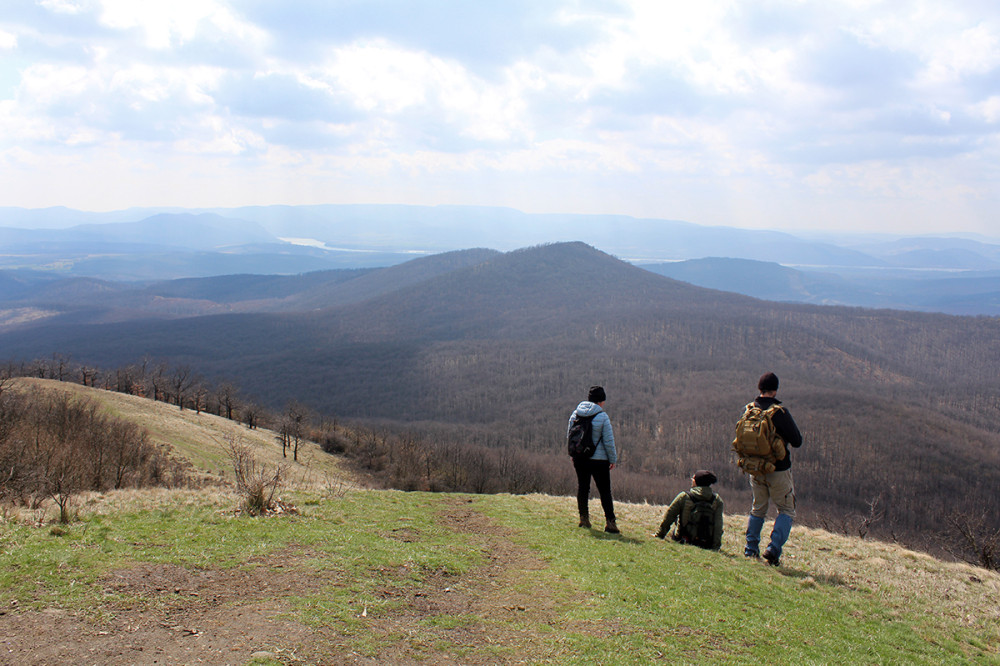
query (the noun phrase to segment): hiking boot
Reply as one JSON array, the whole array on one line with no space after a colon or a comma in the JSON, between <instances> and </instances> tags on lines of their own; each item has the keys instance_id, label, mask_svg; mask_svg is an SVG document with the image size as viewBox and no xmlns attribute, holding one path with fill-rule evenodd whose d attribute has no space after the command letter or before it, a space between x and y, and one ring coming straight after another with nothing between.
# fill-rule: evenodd
<instances>
[{"instance_id":1,"label":"hiking boot","mask_svg":"<svg viewBox=\"0 0 1000 666\"><path fill-rule=\"evenodd\" d=\"M766 548L762 556L769 566L780 566L780 555L774 550L770 546Z\"/></svg>"},{"instance_id":2,"label":"hiking boot","mask_svg":"<svg viewBox=\"0 0 1000 666\"><path fill-rule=\"evenodd\" d=\"M745 548L744 555L747 558L756 560L761 558L759 552L746 549Z\"/></svg>"},{"instance_id":3,"label":"hiking boot","mask_svg":"<svg viewBox=\"0 0 1000 666\"><path fill-rule=\"evenodd\" d=\"M581 516L579 524L579 527L584 528L591 528L591 523L588 516Z\"/></svg>"},{"instance_id":4,"label":"hiking boot","mask_svg":"<svg viewBox=\"0 0 1000 666\"><path fill-rule=\"evenodd\" d=\"M614 519L609 519L606 523L605 532L614 534L618 534L621 532L618 528Z\"/></svg>"}]
</instances>

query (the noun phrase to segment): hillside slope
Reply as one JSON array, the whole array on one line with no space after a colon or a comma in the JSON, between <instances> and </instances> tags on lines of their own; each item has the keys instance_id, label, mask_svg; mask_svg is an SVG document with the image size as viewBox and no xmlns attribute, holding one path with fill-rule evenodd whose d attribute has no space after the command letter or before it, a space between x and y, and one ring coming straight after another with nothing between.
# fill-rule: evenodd
<instances>
[{"instance_id":1,"label":"hillside slope","mask_svg":"<svg viewBox=\"0 0 1000 666\"><path fill-rule=\"evenodd\" d=\"M109 496L89 505L81 521L58 533L22 525L0 525L0 581L6 594L0 627L4 664L102 663L313 664L424 663L476 665L530 663L569 664L731 663L988 664L1000 661L999 575L963 565L948 564L887 544L864 542L804 528L794 533L781 568L773 569L737 555L740 518L729 518L722 551L715 553L649 538L663 507L624 505L619 512L622 537L575 528L570 499L541 496L476 496L364 491L325 496L314 493L285 494L301 513L264 519L234 518L227 497L189 492Z\"/></svg>"},{"instance_id":2,"label":"hillside slope","mask_svg":"<svg viewBox=\"0 0 1000 666\"><path fill-rule=\"evenodd\" d=\"M77 523L46 529L36 513L22 523L6 512L0 524L0 581L5 600L0 615L0 664L103 663L309 664L424 663L472 665L530 663L574 664L725 663L883 663L988 664L1000 661L1000 573L942 561L889 544L855 539L797 526L778 569L740 556L742 515L728 515L720 553L651 538L665 507L645 504L620 504L621 537L575 527L574 500L565 497L402 493L305 482L284 491L283 498L298 511L279 516L252 518L234 513L235 497L217 489L113 492L88 497ZM213 470L220 440L238 425L137 398L55 383L18 380L20 385L72 391L99 401L112 413L145 425L156 439L204 469ZM258 431L254 445L272 462L279 460L275 443ZM311 464L317 470L328 464L317 457Z\"/></svg>"},{"instance_id":3,"label":"hillside slope","mask_svg":"<svg viewBox=\"0 0 1000 666\"><path fill-rule=\"evenodd\" d=\"M134 422L148 432L152 442L168 449L178 458L189 462L195 477L212 482L232 480L232 466L226 448L230 442L236 441L249 447L261 463L268 466L284 465L287 469L287 484L298 488L320 488L334 477L344 483L356 485L350 473L338 459L323 452L314 442L304 442L297 461L282 456L277 432L263 428L250 429L239 423L205 412L197 413L191 409L181 410L173 405L137 396L102 390L66 382L29 378L17 378L9 387L14 391L42 390L48 392L67 392L79 399L95 401L106 412L115 417Z\"/></svg>"}]
</instances>

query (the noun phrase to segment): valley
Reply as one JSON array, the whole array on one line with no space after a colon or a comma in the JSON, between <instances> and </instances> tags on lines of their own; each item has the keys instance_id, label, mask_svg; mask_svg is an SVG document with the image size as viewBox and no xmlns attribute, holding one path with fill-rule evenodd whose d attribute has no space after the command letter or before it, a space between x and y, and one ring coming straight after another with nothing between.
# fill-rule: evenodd
<instances>
[{"instance_id":1,"label":"valley","mask_svg":"<svg viewBox=\"0 0 1000 666\"><path fill-rule=\"evenodd\" d=\"M160 368L165 377L184 367L210 385L231 382L250 400L278 414L292 401L306 406L316 418L364 423L393 437L416 437L434 451L482 450L528 457L538 480L529 489L565 493L569 473L562 442L567 416L591 384L604 384L624 457L616 478L616 493L626 500L663 502L694 469L713 468L736 504L748 502L746 482L730 460L730 433L761 372L772 369L782 380L781 396L802 428L807 444L794 456L803 522L852 532L876 504L882 511L872 533L933 550L947 515L928 523L926 507L940 501L962 515L998 516L1000 397L1000 323L990 318L775 303L693 286L648 272L581 243L562 243L507 252L472 250L428 256L382 269L287 276L238 276L171 283L156 288L174 298L245 311L156 319L116 304L114 289L106 301L0 333L0 347L13 373L51 376L54 358L100 370L105 380Z\"/></svg>"}]
</instances>

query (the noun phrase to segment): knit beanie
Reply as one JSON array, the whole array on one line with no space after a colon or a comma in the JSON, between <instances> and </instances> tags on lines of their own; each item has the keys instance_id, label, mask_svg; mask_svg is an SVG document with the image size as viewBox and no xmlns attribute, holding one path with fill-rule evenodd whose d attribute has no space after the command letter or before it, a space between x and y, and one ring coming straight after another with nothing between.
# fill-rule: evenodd
<instances>
[{"instance_id":1,"label":"knit beanie","mask_svg":"<svg viewBox=\"0 0 1000 666\"><path fill-rule=\"evenodd\" d=\"M606 394L604 389L600 386L593 386L589 388L588 397L588 401L595 403L599 403L606 400Z\"/></svg>"},{"instance_id":2,"label":"knit beanie","mask_svg":"<svg viewBox=\"0 0 1000 666\"><path fill-rule=\"evenodd\" d=\"M716 476L711 472L706 470L698 470L693 476L694 481L697 486L709 486L716 482L717 480Z\"/></svg>"},{"instance_id":3,"label":"knit beanie","mask_svg":"<svg viewBox=\"0 0 1000 666\"><path fill-rule=\"evenodd\" d=\"M779 382L778 377L772 372L767 372L761 376L758 382L758 390L762 393L774 391L778 391Z\"/></svg>"}]
</instances>

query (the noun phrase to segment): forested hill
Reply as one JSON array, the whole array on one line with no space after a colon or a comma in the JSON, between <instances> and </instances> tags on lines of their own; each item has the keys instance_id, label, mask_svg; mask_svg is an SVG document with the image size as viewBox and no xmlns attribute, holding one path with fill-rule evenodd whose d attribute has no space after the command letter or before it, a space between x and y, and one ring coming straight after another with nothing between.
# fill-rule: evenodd
<instances>
[{"instance_id":1,"label":"forested hill","mask_svg":"<svg viewBox=\"0 0 1000 666\"><path fill-rule=\"evenodd\" d=\"M647 272L578 242L536 247L503 254L484 252L423 274L419 260L394 268L410 275L395 284L374 270L297 296L309 311L229 315L85 326L44 324L0 334L2 356L23 361L58 354L109 369L148 358L192 367L210 378L233 378L243 390L278 408L293 398L326 415L401 423L441 436L533 451L539 466L565 465L560 444L569 412L593 384L603 384L624 456L617 480L622 493L636 500L660 492L700 467L713 467L736 498L746 485L729 461L732 426L765 369L780 375L782 397L805 434L806 445L793 456L803 518L864 512L873 499L888 511L895 530L932 530L925 522L929 501L958 510L1000 512L996 490L1000 485L1000 321L993 319L772 303L696 287ZM379 284L352 294L351 284Z\"/></svg>"}]
</instances>

